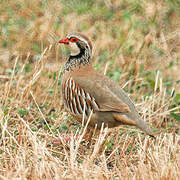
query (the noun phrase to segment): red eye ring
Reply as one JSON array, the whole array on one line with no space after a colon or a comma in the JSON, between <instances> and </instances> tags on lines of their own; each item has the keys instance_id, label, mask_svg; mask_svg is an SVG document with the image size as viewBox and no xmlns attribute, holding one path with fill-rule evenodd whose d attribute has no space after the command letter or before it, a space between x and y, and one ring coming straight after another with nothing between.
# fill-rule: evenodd
<instances>
[{"instance_id":1,"label":"red eye ring","mask_svg":"<svg viewBox=\"0 0 180 180\"><path fill-rule=\"evenodd\" d=\"M72 42L77 42L79 40L77 38L73 37L69 40Z\"/></svg>"}]
</instances>

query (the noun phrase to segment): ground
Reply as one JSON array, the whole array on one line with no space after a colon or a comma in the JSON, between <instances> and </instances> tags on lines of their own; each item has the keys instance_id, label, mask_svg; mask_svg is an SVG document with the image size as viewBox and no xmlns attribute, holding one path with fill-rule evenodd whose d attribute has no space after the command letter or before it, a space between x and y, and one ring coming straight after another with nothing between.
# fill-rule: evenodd
<instances>
[{"instance_id":1,"label":"ground","mask_svg":"<svg viewBox=\"0 0 180 180\"><path fill-rule=\"evenodd\" d=\"M176 0L161 0L157 1L139 0L83 0L56 0L52 1L44 0L16 0L12 1L2 0L0 8L0 23L1 27L0 36L0 118L0 179L135 179L180 179L180 172L180 54L180 3ZM139 112L143 118L150 126L156 135L156 139L147 136L135 127L124 126L114 129L107 135L107 129L102 129L100 134L94 133L91 143L82 139L83 134L87 130L78 123L64 110L60 89L63 65L70 51L63 45L58 45L57 41L65 37L68 32L81 32L90 38L93 44L93 55L92 59L94 68L110 77L122 86L135 103ZM78 139L58 145L54 145L51 140L55 137L77 136Z\"/></svg>"}]
</instances>

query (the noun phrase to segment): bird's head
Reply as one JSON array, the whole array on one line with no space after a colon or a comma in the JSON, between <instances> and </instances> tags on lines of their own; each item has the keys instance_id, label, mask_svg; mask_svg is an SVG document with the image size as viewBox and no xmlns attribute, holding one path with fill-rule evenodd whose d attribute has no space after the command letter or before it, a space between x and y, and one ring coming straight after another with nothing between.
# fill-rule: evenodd
<instances>
[{"instance_id":1,"label":"bird's head","mask_svg":"<svg viewBox=\"0 0 180 180\"><path fill-rule=\"evenodd\" d=\"M58 42L61 43L69 45L70 47L71 56L77 56L81 54L86 52L87 53L90 55L91 55L92 47L90 40L84 35L83 35L79 33L72 33L74 34L69 34L63 39Z\"/></svg>"}]
</instances>

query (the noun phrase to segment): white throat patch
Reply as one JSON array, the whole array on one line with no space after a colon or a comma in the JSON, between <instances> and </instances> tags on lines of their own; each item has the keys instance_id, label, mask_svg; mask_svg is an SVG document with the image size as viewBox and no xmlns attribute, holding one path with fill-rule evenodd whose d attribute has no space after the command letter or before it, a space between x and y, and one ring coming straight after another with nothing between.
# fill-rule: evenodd
<instances>
[{"instance_id":1,"label":"white throat patch","mask_svg":"<svg viewBox=\"0 0 180 180\"><path fill-rule=\"evenodd\" d=\"M80 50L76 43L69 42L70 48L70 52L71 56L75 56L79 54L80 52Z\"/></svg>"}]
</instances>

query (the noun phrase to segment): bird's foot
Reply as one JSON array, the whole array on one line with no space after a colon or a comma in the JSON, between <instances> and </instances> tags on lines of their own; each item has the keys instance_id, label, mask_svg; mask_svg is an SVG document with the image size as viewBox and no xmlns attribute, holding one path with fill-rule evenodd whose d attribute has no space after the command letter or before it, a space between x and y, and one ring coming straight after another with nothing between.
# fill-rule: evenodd
<instances>
[{"instance_id":1,"label":"bird's foot","mask_svg":"<svg viewBox=\"0 0 180 180\"><path fill-rule=\"evenodd\" d=\"M78 137L74 137L76 138L68 136L67 136L65 137L60 137L62 138L58 137L54 138L51 140L52 144L57 145L63 144L62 143L62 142L67 143L68 143L73 139L75 141L79 140L78 139Z\"/></svg>"}]
</instances>

